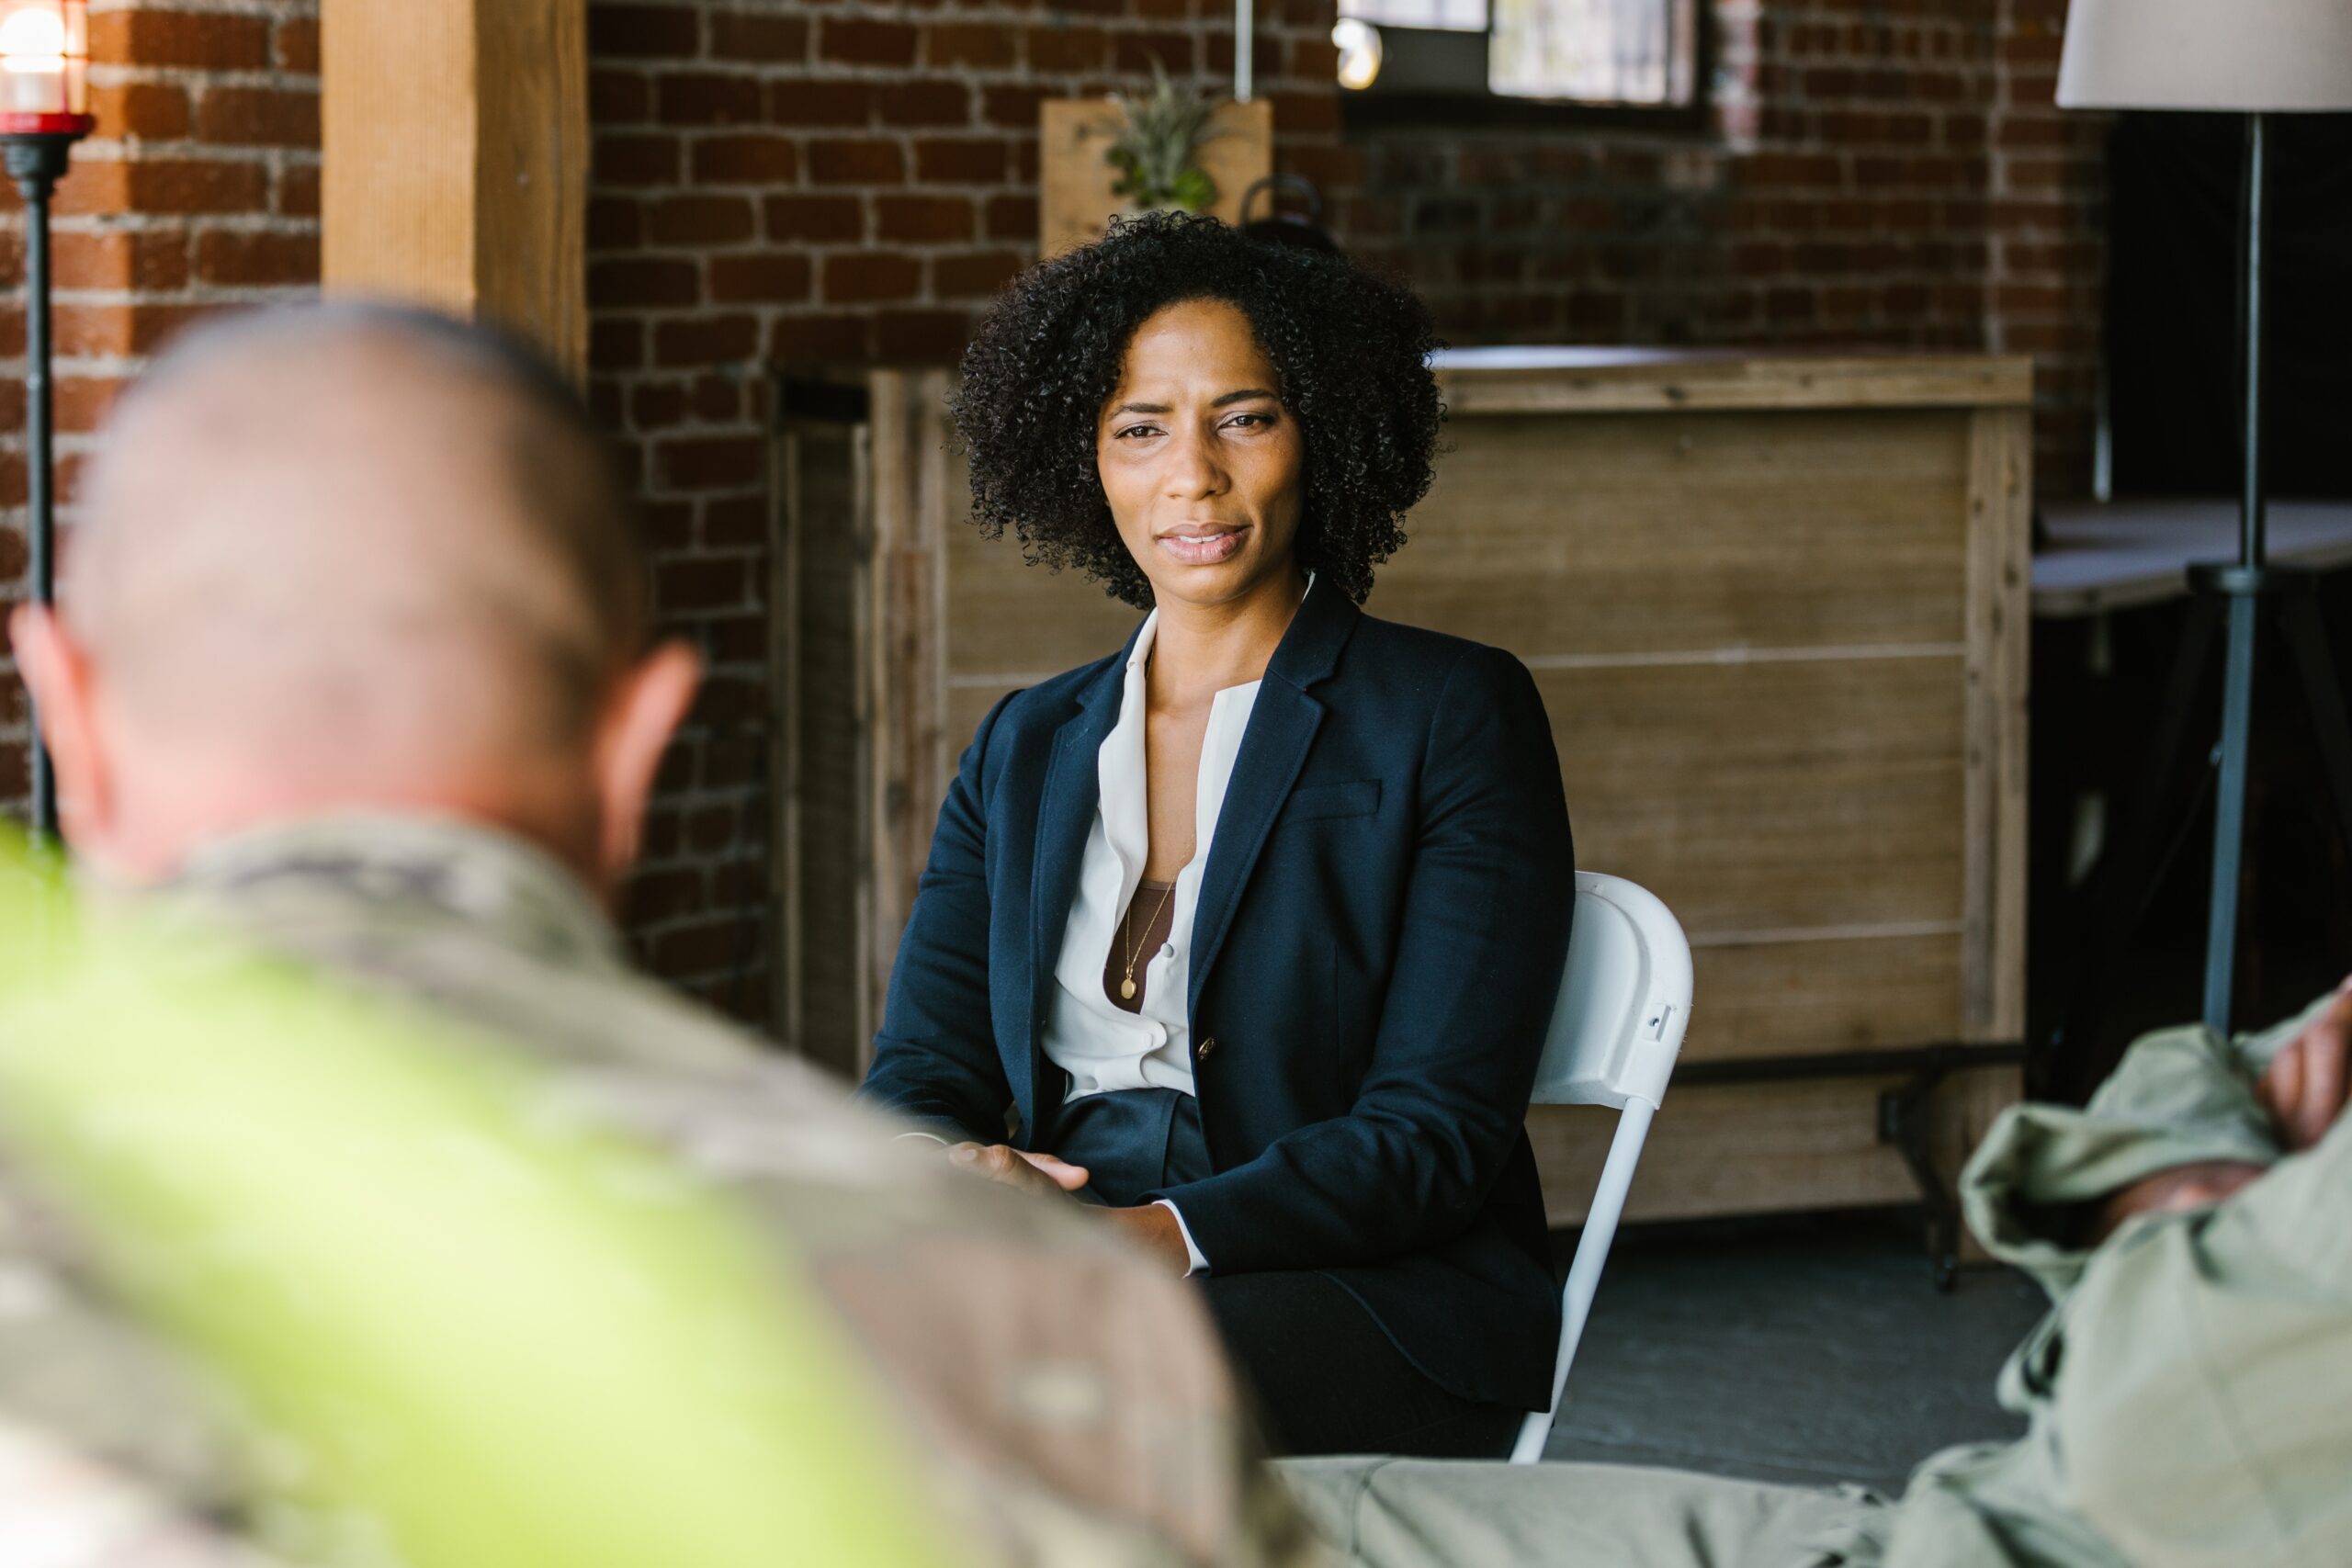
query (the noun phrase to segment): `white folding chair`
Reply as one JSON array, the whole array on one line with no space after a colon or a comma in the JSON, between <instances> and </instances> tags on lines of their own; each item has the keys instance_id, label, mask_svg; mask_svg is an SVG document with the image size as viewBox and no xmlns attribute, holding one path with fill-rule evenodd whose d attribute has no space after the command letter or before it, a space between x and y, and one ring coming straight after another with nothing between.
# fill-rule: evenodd
<instances>
[{"instance_id":1,"label":"white folding chair","mask_svg":"<svg viewBox=\"0 0 2352 1568\"><path fill-rule=\"evenodd\" d=\"M1548 1410L1526 1416L1510 1456L1512 1463L1532 1463L1542 1457L1653 1116L1662 1100L1687 1025L1694 987L1689 942L1671 911L1654 895L1622 877L1577 873L1571 944L1532 1094L1535 1103L1611 1106L1622 1112L1564 1289L1561 1333Z\"/></svg>"}]
</instances>

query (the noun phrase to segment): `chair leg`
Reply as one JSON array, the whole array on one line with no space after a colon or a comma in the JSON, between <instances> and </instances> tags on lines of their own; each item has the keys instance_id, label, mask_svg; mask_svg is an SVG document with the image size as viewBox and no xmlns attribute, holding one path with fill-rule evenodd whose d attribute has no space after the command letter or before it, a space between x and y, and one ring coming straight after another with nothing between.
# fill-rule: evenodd
<instances>
[{"instance_id":1,"label":"chair leg","mask_svg":"<svg viewBox=\"0 0 2352 1568\"><path fill-rule=\"evenodd\" d=\"M1550 1407L1526 1416L1510 1458L1513 1464L1539 1461L1563 1401L1564 1389L1656 1109L1643 1101L1630 1100L1623 1109L1564 1287L1561 1334L1553 1378Z\"/></svg>"}]
</instances>

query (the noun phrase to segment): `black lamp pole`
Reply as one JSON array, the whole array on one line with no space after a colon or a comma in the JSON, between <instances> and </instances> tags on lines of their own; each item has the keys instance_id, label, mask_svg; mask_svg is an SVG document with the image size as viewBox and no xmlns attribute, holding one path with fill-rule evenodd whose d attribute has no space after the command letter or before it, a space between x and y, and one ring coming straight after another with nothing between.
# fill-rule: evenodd
<instances>
[{"instance_id":1,"label":"black lamp pole","mask_svg":"<svg viewBox=\"0 0 2352 1568\"><path fill-rule=\"evenodd\" d=\"M2352 735L2329 641L2320 615L2313 571L2268 562L2267 552L2263 400L2267 181L2266 143L2270 116L2257 111L2248 115L2241 219L2242 265L2240 293L2244 381L2244 456L2240 552L2235 563L2192 568L2192 581L2213 603L2227 605L2222 722L2216 755L2218 784L2204 993L2204 1022L2225 1034L2231 1022L2259 626L2266 613L2274 618L2299 674L2306 712L2345 844L2352 847Z\"/></svg>"},{"instance_id":2,"label":"black lamp pole","mask_svg":"<svg viewBox=\"0 0 2352 1568\"><path fill-rule=\"evenodd\" d=\"M2222 714L2204 993L2204 1022L2219 1033L2228 1032L2232 1006L2260 600L2273 587L2267 571L2262 438L2263 293L2266 114L2256 112L2247 117L2241 228L2243 274L2240 287L2244 372L2244 454L2240 556L2235 564L2198 569L2207 587L2225 598L2228 605Z\"/></svg>"},{"instance_id":3,"label":"black lamp pole","mask_svg":"<svg viewBox=\"0 0 2352 1568\"><path fill-rule=\"evenodd\" d=\"M2191 779L2214 783L2215 808L2202 1012L2205 1025L2225 1035L2232 1023L2260 628L2267 618L2276 627L2301 694L2308 731L2321 764L2341 842L2352 849L2352 728L2318 600L2315 570L2267 559L2263 415L2267 185L2267 147L2272 116L2257 111L2247 116L2240 225L2239 331L2243 375L2243 464L2239 547L2234 560L2194 565L2188 573L2194 592L2168 683L2164 711L2142 777L2142 799L2121 840L2111 848L2096 906L2094 947L2075 982L2053 1044L2089 1040L2097 1029L2109 982L2172 858L2164 844L2165 807ZM2218 742L2207 744L2189 715L2209 673L2215 635L2222 638L2222 706Z\"/></svg>"},{"instance_id":4,"label":"black lamp pole","mask_svg":"<svg viewBox=\"0 0 2352 1568\"><path fill-rule=\"evenodd\" d=\"M88 39L87 0L0 0L0 160L24 197L27 223L27 364L28 547L31 595L37 604L47 605L53 599L53 398L51 375L50 204L56 183L67 171L72 145L96 130L87 97ZM45 847L56 841L58 823L54 782L37 704L32 706L30 750L34 843Z\"/></svg>"},{"instance_id":5,"label":"black lamp pole","mask_svg":"<svg viewBox=\"0 0 2352 1568\"><path fill-rule=\"evenodd\" d=\"M7 173L23 195L27 217L27 367L28 543L30 589L35 604L48 604L53 600L53 413L51 284L50 202L56 182L67 170L72 143L87 133L79 130L16 133L0 136ZM53 774L35 706L31 739L32 827L38 842L54 843L58 828Z\"/></svg>"},{"instance_id":6,"label":"black lamp pole","mask_svg":"<svg viewBox=\"0 0 2352 1568\"><path fill-rule=\"evenodd\" d=\"M2257 672L2273 683L2293 675L2342 845L2352 850L2352 733L2334 652L2319 606L2316 570L2267 558L2264 414L2269 156L2278 116L2352 110L2352 8L2342 0L2267 0L2258 24L2211 0L2069 0L2055 98L2060 108L2227 113L2245 117L2237 308L2243 450L2240 527L2234 559L2191 565L2189 604L2126 830L2102 855L2089 943L2052 1043L2063 1048L2088 1045L2104 1020L2108 986L2211 787L2215 804L2202 1002L2205 1025L2225 1034L2233 1020ZM2222 720L2217 739L2208 740L2200 711L2217 641L2222 654ZM2088 1087L2113 1063L2078 1062L2076 1088ZM2279 634L2265 653L2264 622ZM2257 671L2257 654L2282 668Z\"/></svg>"}]
</instances>

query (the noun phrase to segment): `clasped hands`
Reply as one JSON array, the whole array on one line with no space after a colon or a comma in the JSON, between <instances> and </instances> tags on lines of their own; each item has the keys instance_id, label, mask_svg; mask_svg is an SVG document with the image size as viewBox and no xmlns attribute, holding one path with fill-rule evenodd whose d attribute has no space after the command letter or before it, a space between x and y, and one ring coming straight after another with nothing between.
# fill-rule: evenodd
<instances>
[{"instance_id":1,"label":"clasped hands","mask_svg":"<svg viewBox=\"0 0 2352 1568\"><path fill-rule=\"evenodd\" d=\"M947 1154L952 1164L985 1179L1043 1195L1075 1194L1091 1179L1089 1170L1049 1155L1021 1151L1007 1145L967 1142L952 1145ZM1174 1213L1166 1206L1151 1203L1130 1207L1103 1207L1095 1211L1165 1262L1180 1276L1189 1271L1191 1258Z\"/></svg>"},{"instance_id":2,"label":"clasped hands","mask_svg":"<svg viewBox=\"0 0 2352 1568\"><path fill-rule=\"evenodd\" d=\"M2275 1123L2282 1145L2290 1155L2313 1147L2328 1134L2352 1098L2352 978L2347 978L2327 1008L2274 1057L2256 1084L2256 1098ZM2111 1195L2100 1213L2099 1235L2103 1238L2136 1214L2189 1211L2217 1204L2261 1177L2268 1167L2250 1162L2209 1161L2162 1170Z\"/></svg>"}]
</instances>

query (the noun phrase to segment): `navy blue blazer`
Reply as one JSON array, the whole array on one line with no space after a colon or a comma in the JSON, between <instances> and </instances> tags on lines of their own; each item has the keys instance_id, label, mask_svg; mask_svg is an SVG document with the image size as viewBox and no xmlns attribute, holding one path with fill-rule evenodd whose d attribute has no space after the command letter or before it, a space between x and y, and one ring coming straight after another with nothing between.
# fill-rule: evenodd
<instances>
[{"instance_id":1,"label":"navy blue blazer","mask_svg":"<svg viewBox=\"0 0 2352 1568\"><path fill-rule=\"evenodd\" d=\"M1215 1272L1317 1269L1351 1292L1421 1371L1464 1398L1533 1409L1546 1404L1559 1317L1537 1175L1522 1123L1565 958L1572 904L1572 846L1556 753L1541 698L1525 668L1504 651L1366 616L1340 592L1307 594L1272 660L1244 735L1204 874L1193 928L1189 1001L1199 1116L1215 1175L1167 1190ZM1065 1077L1042 1054L1042 1029L1098 794L1098 754L1122 704L1125 651L1006 698L983 720L949 791L895 966L865 1096L884 1106L985 1142L1002 1142L1010 1107L1020 1147L1054 1122Z\"/></svg>"}]
</instances>

